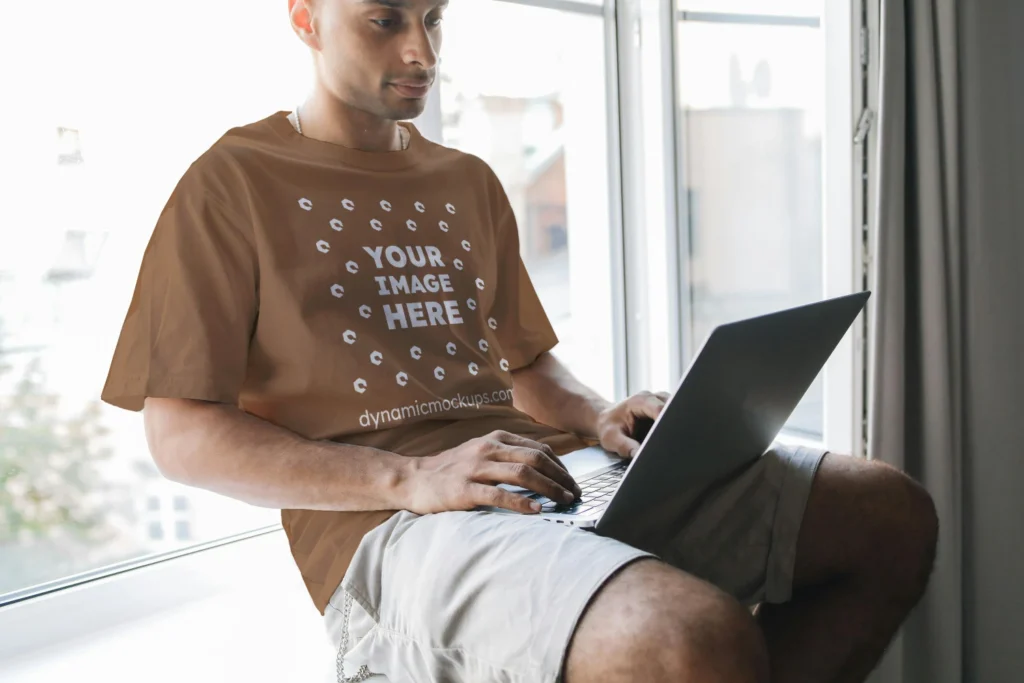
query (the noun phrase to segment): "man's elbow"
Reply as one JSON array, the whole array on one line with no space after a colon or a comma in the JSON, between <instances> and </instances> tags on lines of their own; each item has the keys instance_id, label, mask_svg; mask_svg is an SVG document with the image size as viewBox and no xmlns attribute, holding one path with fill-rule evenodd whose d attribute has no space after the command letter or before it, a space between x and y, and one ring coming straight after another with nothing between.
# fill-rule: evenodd
<instances>
[{"instance_id":1,"label":"man's elbow","mask_svg":"<svg viewBox=\"0 0 1024 683\"><path fill-rule=\"evenodd\" d=\"M200 402L184 399L162 398L146 398L143 413L147 444L154 463L161 474L168 480L187 485L196 485L197 479L195 469L189 465L194 449L190 444L194 442L194 433L197 428L196 423L200 418Z\"/></svg>"}]
</instances>

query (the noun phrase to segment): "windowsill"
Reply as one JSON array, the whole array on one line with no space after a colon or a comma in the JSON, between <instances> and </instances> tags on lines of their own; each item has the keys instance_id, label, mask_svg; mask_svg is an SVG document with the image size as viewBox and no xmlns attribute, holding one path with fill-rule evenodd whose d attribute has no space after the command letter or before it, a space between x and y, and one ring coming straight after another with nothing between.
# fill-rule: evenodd
<instances>
[{"instance_id":1,"label":"windowsill","mask_svg":"<svg viewBox=\"0 0 1024 683\"><path fill-rule=\"evenodd\" d=\"M0 609L0 680L12 683L59 680L102 680L106 683L146 681L214 681L246 680L254 683L292 681L328 681L333 657L320 621L292 561L284 533L277 531L234 543L226 544L32 598Z\"/></svg>"},{"instance_id":2,"label":"windowsill","mask_svg":"<svg viewBox=\"0 0 1024 683\"><path fill-rule=\"evenodd\" d=\"M778 443L791 446L801 446L811 448L819 449L824 447L824 443L821 439L817 439L797 434L790 433L782 431L775 440Z\"/></svg>"},{"instance_id":3,"label":"windowsill","mask_svg":"<svg viewBox=\"0 0 1024 683\"><path fill-rule=\"evenodd\" d=\"M252 530L206 542L193 544L168 552L144 556L121 562L104 566L60 579L36 585L20 590L0 595L0 613L8 606L28 600L32 600L124 574L178 559L187 556L250 539L268 533L282 530L279 524Z\"/></svg>"}]
</instances>

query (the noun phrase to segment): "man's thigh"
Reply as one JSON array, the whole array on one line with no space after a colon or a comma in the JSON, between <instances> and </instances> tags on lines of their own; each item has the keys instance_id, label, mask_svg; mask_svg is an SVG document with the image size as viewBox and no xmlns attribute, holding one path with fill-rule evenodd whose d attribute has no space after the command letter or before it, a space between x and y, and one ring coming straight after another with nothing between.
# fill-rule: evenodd
<instances>
[{"instance_id":1,"label":"man's thigh","mask_svg":"<svg viewBox=\"0 0 1024 683\"><path fill-rule=\"evenodd\" d=\"M525 515L506 515L483 512L449 512L422 516L403 510L365 536L343 580L324 616L333 646L343 651L344 676L351 677L364 665L371 672L385 674L391 683L413 682L494 681L513 683L554 683L559 677L571 637L589 600L610 577L629 562L652 554L612 539Z\"/></svg>"},{"instance_id":2,"label":"man's thigh","mask_svg":"<svg viewBox=\"0 0 1024 683\"><path fill-rule=\"evenodd\" d=\"M656 521L615 534L620 540L658 555L665 562L716 586L747 606L762 602L779 603L788 601L792 595L798 540L808 501L818 468L825 454L825 450L777 444L762 457L735 475L704 491L680 495L660 510Z\"/></svg>"}]
</instances>

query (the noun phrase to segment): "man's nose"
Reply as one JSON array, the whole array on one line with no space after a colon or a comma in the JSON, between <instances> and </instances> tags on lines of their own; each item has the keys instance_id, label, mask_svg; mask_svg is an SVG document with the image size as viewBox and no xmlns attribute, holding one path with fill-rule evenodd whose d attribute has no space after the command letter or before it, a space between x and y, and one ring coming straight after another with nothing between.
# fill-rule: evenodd
<instances>
[{"instance_id":1,"label":"man's nose","mask_svg":"<svg viewBox=\"0 0 1024 683\"><path fill-rule=\"evenodd\" d=\"M432 37L425 26L421 26L408 32L406 42L403 48L403 60L408 64L415 64L426 70L432 69L436 66L438 59L438 54L433 44Z\"/></svg>"}]
</instances>

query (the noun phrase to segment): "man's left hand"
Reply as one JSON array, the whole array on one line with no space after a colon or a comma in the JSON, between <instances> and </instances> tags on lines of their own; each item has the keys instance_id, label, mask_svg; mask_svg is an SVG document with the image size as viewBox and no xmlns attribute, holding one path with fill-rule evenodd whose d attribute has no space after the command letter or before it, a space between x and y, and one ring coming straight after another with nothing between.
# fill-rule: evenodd
<instances>
[{"instance_id":1,"label":"man's left hand","mask_svg":"<svg viewBox=\"0 0 1024 683\"><path fill-rule=\"evenodd\" d=\"M634 439L637 420L643 418L656 419L670 397L669 392L658 392L642 391L599 412L595 430L600 440L600 446L609 451L614 452L624 458L632 458L640 444Z\"/></svg>"}]
</instances>

